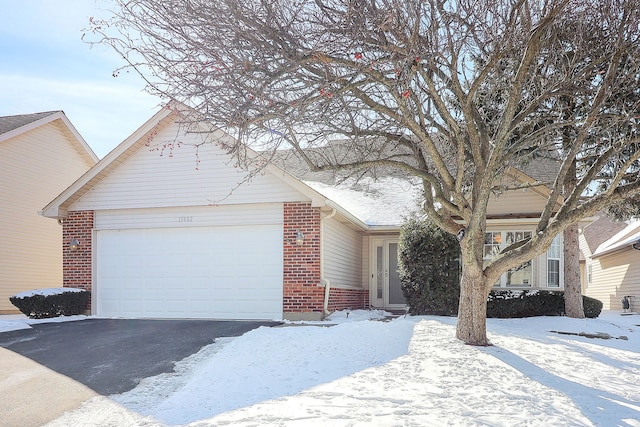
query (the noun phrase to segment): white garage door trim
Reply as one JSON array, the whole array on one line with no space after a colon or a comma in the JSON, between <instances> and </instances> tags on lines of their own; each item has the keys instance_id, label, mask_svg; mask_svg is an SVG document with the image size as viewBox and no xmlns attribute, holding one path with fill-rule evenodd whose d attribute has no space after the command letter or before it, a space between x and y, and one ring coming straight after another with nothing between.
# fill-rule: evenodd
<instances>
[{"instance_id":1,"label":"white garage door trim","mask_svg":"<svg viewBox=\"0 0 640 427\"><path fill-rule=\"evenodd\" d=\"M182 318L256 319L282 319L283 284L282 224L264 225L245 225L171 228L145 228L118 230L97 230L96 235L96 315L109 317Z\"/></svg>"}]
</instances>

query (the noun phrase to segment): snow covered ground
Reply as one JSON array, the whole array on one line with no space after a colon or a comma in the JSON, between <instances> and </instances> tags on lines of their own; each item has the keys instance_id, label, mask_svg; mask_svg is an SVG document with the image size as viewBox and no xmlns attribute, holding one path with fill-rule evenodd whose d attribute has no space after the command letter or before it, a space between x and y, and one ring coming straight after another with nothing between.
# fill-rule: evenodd
<instances>
[{"instance_id":1,"label":"snow covered ground","mask_svg":"<svg viewBox=\"0 0 640 427\"><path fill-rule=\"evenodd\" d=\"M432 316L399 318L388 322L367 320L373 312L335 313L332 319L336 326L298 325L254 330L240 337L221 339L177 364L175 373L145 379L135 390L119 395L94 398L75 411L66 414L47 426L159 426L170 425L209 426L568 426L640 426L640 315L621 316L618 312L604 312L600 318L579 320L559 317L540 317L524 319L488 319L488 334L494 346L483 348L466 346L454 338L456 319ZM551 331L610 334L611 340L560 334ZM28 325L24 320L1 317L0 331L10 323Z\"/></svg>"}]
</instances>

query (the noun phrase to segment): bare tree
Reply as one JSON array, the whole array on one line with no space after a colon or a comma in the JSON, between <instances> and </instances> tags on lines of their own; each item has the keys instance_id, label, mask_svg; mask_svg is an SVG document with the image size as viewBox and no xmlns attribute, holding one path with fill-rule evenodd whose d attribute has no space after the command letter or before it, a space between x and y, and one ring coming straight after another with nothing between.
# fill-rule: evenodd
<instances>
[{"instance_id":1,"label":"bare tree","mask_svg":"<svg viewBox=\"0 0 640 427\"><path fill-rule=\"evenodd\" d=\"M555 236L580 219L640 193L639 107L640 11L635 0L247 0L117 0L118 8L108 20L92 20L91 41L112 45L148 82L148 90L170 100L179 100L236 138L228 150L241 156L245 145L259 144L262 151L286 146L297 150L313 170L361 170L379 166L396 168L422 181L426 213L441 228L460 237L463 266L457 337L469 344L486 345L486 299L494 283L505 272L546 251ZM487 204L492 193L512 188L501 179L506 168L524 165L540 154L555 156L561 161L556 181L532 184L549 186L551 194L531 238L509 247L488 262L483 264ZM337 138L343 140L351 156L313 157L312 149ZM575 107L567 112L567 98Z\"/></svg>"}]
</instances>

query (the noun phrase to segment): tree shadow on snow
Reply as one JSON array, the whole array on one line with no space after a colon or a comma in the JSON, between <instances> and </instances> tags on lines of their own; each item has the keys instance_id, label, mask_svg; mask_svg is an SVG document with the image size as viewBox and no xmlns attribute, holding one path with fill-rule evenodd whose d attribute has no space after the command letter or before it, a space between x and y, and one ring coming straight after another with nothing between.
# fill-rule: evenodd
<instances>
[{"instance_id":1,"label":"tree shadow on snow","mask_svg":"<svg viewBox=\"0 0 640 427\"><path fill-rule=\"evenodd\" d=\"M496 347L488 347L486 351L531 379L547 387L554 389L570 398L575 405L580 409L583 415L596 425L601 427L608 426L632 426L624 420L640 420L640 402L631 401L619 395L595 388L586 386L579 383L562 378L547 371L504 348ZM577 365L575 369L581 369Z\"/></svg>"}]
</instances>

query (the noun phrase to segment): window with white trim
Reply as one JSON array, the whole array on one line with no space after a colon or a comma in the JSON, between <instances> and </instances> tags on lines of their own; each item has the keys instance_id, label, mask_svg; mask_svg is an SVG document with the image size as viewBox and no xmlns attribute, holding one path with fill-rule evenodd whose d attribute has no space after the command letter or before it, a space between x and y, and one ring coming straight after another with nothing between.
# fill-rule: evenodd
<instances>
[{"instance_id":1,"label":"window with white trim","mask_svg":"<svg viewBox=\"0 0 640 427\"><path fill-rule=\"evenodd\" d=\"M555 288L560 287L560 274L562 250L561 243L561 236L557 235L553 240L547 252L547 286Z\"/></svg>"}]
</instances>

